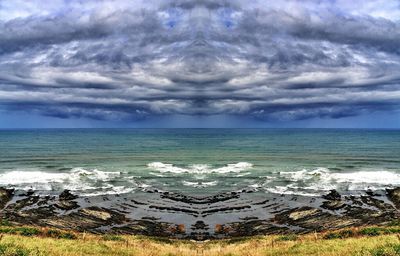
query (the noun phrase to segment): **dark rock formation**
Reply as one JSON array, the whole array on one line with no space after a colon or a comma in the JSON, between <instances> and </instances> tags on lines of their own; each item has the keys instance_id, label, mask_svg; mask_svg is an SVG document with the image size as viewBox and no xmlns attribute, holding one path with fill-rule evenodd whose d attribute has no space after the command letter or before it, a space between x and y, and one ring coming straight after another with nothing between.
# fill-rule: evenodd
<instances>
[{"instance_id":1,"label":"dark rock formation","mask_svg":"<svg viewBox=\"0 0 400 256\"><path fill-rule=\"evenodd\" d=\"M12 189L0 188L0 209L4 208L7 203L11 200L14 194L14 189Z\"/></svg>"},{"instance_id":2,"label":"dark rock formation","mask_svg":"<svg viewBox=\"0 0 400 256\"><path fill-rule=\"evenodd\" d=\"M341 195L335 190L331 190L327 195L323 195L322 198L329 200L341 200Z\"/></svg>"},{"instance_id":3,"label":"dark rock formation","mask_svg":"<svg viewBox=\"0 0 400 256\"><path fill-rule=\"evenodd\" d=\"M77 195L73 195L69 190L64 190L59 196L59 200L61 200L65 201L77 199L78 197Z\"/></svg>"},{"instance_id":4,"label":"dark rock formation","mask_svg":"<svg viewBox=\"0 0 400 256\"><path fill-rule=\"evenodd\" d=\"M321 206L322 208L332 210L338 210L346 206L346 204L344 202L336 200L332 201L327 201L323 202L323 204Z\"/></svg>"},{"instance_id":5,"label":"dark rock formation","mask_svg":"<svg viewBox=\"0 0 400 256\"><path fill-rule=\"evenodd\" d=\"M61 200L56 203L55 202L55 207L59 208L57 209L66 210L71 210L76 209L80 207L77 202L73 201Z\"/></svg>"},{"instance_id":6,"label":"dark rock formation","mask_svg":"<svg viewBox=\"0 0 400 256\"><path fill-rule=\"evenodd\" d=\"M58 202L55 203L55 207L62 210L71 210L76 209L80 207L76 201L72 201L78 198L78 196L74 195L68 190L64 190L59 196L58 198L59 198Z\"/></svg>"},{"instance_id":7,"label":"dark rock formation","mask_svg":"<svg viewBox=\"0 0 400 256\"><path fill-rule=\"evenodd\" d=\"M397 209L400 209L400 188L396 188L392 189L386 189L387 195L389 199L393 202Z\"/></svg>"},{"instance_id":8,"label":"dark rock formation","mask_svg":"<svg viewBox=\"0 0 400 256\"><path fill-rule=\"evenodd\" d=\"M379 225L400 219L400 188L386 190L387 198L376 193L369 192L362 195L348 195L342 196L336 191L332 191L328 194L320 197L288 196L282 195L258 194L254 197L248 195L252 190L244 190L236 192L230 192L204 197L189 196L176 193L156 190L144 191L141 198L137 193L132 195L118 196L79 197L66 190L58 196L41 195L37 193L14 193L14 190L0 188L0 218L6 219L18 225L31 225L51 227L96 233L134 234L202 240L217 238L238 237L266 234L302 233L343 228L351 226L374 225ZM216 219L222 221L216 223Z\"/></svg>"}]
</instances>

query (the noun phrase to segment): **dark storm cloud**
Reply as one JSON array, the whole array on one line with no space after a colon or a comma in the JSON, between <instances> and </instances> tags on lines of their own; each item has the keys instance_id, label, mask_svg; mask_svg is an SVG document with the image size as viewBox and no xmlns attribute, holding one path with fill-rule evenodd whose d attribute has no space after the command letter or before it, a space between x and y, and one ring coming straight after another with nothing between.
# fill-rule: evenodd
<instances>
[{"instance_id":1,"label":"dark storm cloud","mask_svg":"<svg viewBox=\"0 0 400 256\"><path fill-rule=\"evenodd\" d=\"M227 114L252 116L261 119L304 119L318 117L340 118L378 111L400 111L400 9L397 1L373 1L361 8L359 1L289 1L178 1L151 1L131 3L127 1L53 1L46 7L39 2L0 1L0 105L10 111L25 111L63 118L76 117L87 117L95 119L141 119L147 116L176 114L193 115Z\"/></svg>"}]
</instances>

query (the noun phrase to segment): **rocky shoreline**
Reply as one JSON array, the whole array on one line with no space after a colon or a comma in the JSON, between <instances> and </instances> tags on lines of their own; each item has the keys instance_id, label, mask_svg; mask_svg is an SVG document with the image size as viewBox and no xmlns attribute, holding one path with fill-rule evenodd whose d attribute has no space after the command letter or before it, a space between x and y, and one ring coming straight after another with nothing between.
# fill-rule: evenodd
<instances>
[{"instance_id":1,"label":"rocky shoreline","mask_svg":"<svg viewBox=\"0 0 400 256\"><path fill-rule=\"evenodd\" d=\"M312 197L288 195L265 194L256 196L249 196L256 191L246 190L223 193L217 195L205 197L197 197L157 190L149 190L142 192L151 196L145 196L138 194L86 197L77 196L66 190L58 195L46 195L38 194L33 191L18 191L7 188L0 188L0 218L16 225L28 225L46 227L52 227L83 232L125 234L135 234L197 240L215 239L268 234L307 233L317 231L333 230L348 227L355 227L369 225L384 225L393 221L400 220L400 188L388 189L384 191L368 191L359 195L342 195L333 190L321 197Z\"/></svg>"}]
</instances>

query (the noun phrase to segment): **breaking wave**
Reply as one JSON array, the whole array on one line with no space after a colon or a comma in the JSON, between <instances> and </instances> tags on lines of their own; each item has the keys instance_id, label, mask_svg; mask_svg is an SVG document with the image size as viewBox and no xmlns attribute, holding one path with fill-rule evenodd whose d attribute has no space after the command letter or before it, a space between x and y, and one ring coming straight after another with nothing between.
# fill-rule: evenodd
<instances>
[{"instance_id":1,"label":"breaking wave","mask_svg":"<svg viewBox=\"0 0 400 256\"><path fill-rule=\"evenodd\" d=\"M161 173L167 173L167 172L171 173L180 174L184 173L195 174L206 174L215 173L219 174L234 173L238 173L249 169L253 167L253 164L246 162L241 162L230 164L228 164L225 166L217 168L213 168L209 165L203 164L199 164L191 165L186 168L176 166L172 164L165 163L159 162L153 162L146 165L151 169L157 171Z\"/></svg>"},{"instance_id":2,"label":"breaking wave","mask_svg":"<svg viewBox=\"0 0 400 256\"><path fill-rule=\"evenodd\" d=\"M278 194L291 194L311 196L319 195L333 189L341 191L350 191L381 190L389 187L400 186L400 172L386 169L380 170L364 169L348 172L333 170L326 168L302 169L295 171L274 171L264 172L259 167L255 168L251 163L245 162L232 163L221 167L215 167L205 164L196 164L182 167L160 162L153 162L146 165L152 177L133 176L130 172L105 171L96 169L74 168L67 171L57 172L52 172L35 169L10 170L0 174L0 186L12 187L23 190L52 191L59 191L65 189L78 192L83 195L123 194L145 189L150 186L160 189L181 189L185 191L184 187L199 188L206 188L210 187L234 190L248 187L260 191ZM169 180L173 173L173 181Z\"/></svg>"},{"instance_id":3,"label":"breaking wave","mask_svg":"<svg viewBox=\"0 0 400 256\"><path fill-rule=\"evenodd\" d=\"M17 189L28 190L50 191L54 190L67 189L74 191L86 191L85 195L127 193L132 191L132 188L127 188L124 186L115 186L109 183L110 182L120 177L121 173L119 172L109 172L97 170L98 169L89 170L82 168L74 168L67 172L61 172L57 173L53 172L47 172L36 170L19 170L11 171L1 174L0 175L0 185L7 186L11 186Z\"/></svg>"},{"instance_id":4,"label":"breaking wave","mask_svg":"<svg viewBox=\"0 0 400 256\"><path fill-rule=\"evenodd\" d=\"M215 186L218 184L218 181L202 182L196 182L184 181L182 182L184 186L186 186L198 188L204 188L208 187Z\"/></svg>"},{"instance_id":5,"label":"breaking wave","mask_svg":"<svg viewBox=\"0 0 400 256\"><path fill-rule=\"evenodd\" d=\"M326 168L316 168L318 169L310 170L304 169L299 171L287 172L280 172L268 177L269 178L257 186L271 193L285 194L317 195L321 192L328 191L334 189L342 191L364 191L369 189L374 190L379 190L400 185L400 173L384 170L379 171L375 170L363 170L351 172L333 172ZM280 185L274 185L278 183ZM285 185L280 184L285 183Z\"/></svg>"}]
</instances>

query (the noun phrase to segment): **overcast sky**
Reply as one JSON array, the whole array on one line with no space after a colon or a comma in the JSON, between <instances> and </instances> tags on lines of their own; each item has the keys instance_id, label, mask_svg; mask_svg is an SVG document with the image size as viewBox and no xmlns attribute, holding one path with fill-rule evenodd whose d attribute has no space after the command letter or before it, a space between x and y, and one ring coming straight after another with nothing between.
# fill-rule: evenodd
<instances>
[{"instance_id":1,"label":"overcast sky","mask_svg":"<svg viewBox=\"0 0 400 256\"><path fill-rule=\"evenodd\" d=\"M377 127L400 128L400 0L394 0L287 0L283 1L251 0L142 1L58 0L45 1L41 0L0 0L0 127L250 127Z\"/></svg>"}]
</instances>

